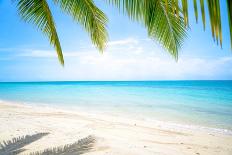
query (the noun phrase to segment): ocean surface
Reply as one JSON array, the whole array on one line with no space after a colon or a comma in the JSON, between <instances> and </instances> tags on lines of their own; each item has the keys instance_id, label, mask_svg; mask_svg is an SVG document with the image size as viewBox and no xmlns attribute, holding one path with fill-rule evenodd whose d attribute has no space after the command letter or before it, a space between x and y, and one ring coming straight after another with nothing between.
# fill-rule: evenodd
<instances>
[{"instance_id":1,"label":"ocean surface","mask_svg":"<svg viewBox=\"0 0 232 155\"><path fill-rule=\"evenodd\" d=\"M117 82L105 81L97 82L94 81L90 82L32 82L10 83L0 83L0 100L6 101L10 101L35 105L45 105L53 107L60 107L75 110L75 108L84 110L88 112L96 111L97 112L119 115L124 114L133 117L177 123L223 129L232 130L232 81L132 81L134 82L125 81Z\"/></svg>"}]
</instances>

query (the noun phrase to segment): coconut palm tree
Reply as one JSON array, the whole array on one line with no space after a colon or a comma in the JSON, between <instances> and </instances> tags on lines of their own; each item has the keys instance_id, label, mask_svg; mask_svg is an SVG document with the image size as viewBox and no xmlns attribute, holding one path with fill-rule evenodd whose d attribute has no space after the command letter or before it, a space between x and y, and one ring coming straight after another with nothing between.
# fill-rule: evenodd
<instances>
[{"instance_id":1,"label":"coconut palm tree","mask_svg":"<svg viewBox=\"0 0 232 155\"><path fill-rule=\"evenodd\" d=\"M188 26L188 0L106 0L102 2L118 7L120 11L128 15L131 20L141 23L146 28L149 37L157 41L173 56L177 59L178 57L178 52L184 40ZM105 14L95 5L94 0L52 0L53 4L59 7L74 19L77 23L81 24L89 34L94 45L102 52L106 45L108 38L107 29L106 31L107 18ZM57 53L60 62L63 66L64 61L61 47L56 29L54 20L48 4L47 0L14 0L17 6L20 15L23 20L35 24L48 38L51 45L53 45ZM209 12L212 35L217 42L220 41L220 45L222 46L222 30L221 19L220 0L206 0ZM232 4L231 0L227 0L230 34L232 38ZM205 29L205 0L200 0L201 12L203 25ZM197 0L192 0L194 5L195 15L197 22L198 20L198 15ZM232 44L232 39L231 39L231 46Z\"/></svg>"}]
</instances>

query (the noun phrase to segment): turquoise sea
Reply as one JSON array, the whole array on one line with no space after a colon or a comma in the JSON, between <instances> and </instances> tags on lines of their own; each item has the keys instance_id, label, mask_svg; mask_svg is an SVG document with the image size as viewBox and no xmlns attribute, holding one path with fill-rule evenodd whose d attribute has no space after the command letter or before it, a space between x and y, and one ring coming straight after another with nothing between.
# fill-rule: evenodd
<instances>
[{"instance_id":1,"label":"turquoise sea","mask_svg":"<svg viewBox=\"0 0 232 155\"><path fill-rule=\"evenodd\" d=\"M145 118L176 123L188 124L193 125L232 130L232 81L120 81L116 82L110 81L91 81L87 82L20 82L10 83L4 82L0 83L0 100L17 102L35 105L47 105L53 107L62 107L69 108L73 110L78 109L82 109L88 112L97 112L115 114L127 114L128 116Z\"/></svg>"}]
</instances>

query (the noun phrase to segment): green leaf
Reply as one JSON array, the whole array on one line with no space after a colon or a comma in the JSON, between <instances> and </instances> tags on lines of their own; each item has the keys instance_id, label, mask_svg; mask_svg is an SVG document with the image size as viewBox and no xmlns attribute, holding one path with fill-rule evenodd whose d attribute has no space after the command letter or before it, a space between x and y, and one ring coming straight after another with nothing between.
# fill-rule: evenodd
<instances>
[{"instance_id":1,"label":"green leaf","mask_svg":"<svg viewBox=\"0 0 232 155\"><path fill-rule=\"evenodd\" d=\"M209 17L210 17L211 30L213 39L215 40L215 21L214 14L213 5L213 1L209 0L207 0L208 4Z\"/></svg>"},{"instance_id":2,"label":"green leaf","mask_svg":"<svg viewBox=\"0 0 232 155\"><path fill-rule=\"evenodd\" d=\"M229 23L230 35L231 47L231 51L232 49L232 1L231 0L227 0L227 5L228 19Z\"/></svg>"},{"instance_id":3,"label":"green leaf","mask_svg":"<svg viewBox=\"0 0 232 155\"><path fill-rule=\"evenodd\" d=\"M56 4L60 6L62 10L72 16L74 20L81 24L86 30L89 34L94 45L95 44L96 45L98 49L102 52L106 44L108 37L107 31L106 28L106 24L108 20L104 13L94 4L93 0L53 0Z\"/></svg>"},{"instance_id":4,"label":"green leaf","mask_svg":"<svg viewBox=\"0 0 232 155\"><path fill-rule=\"evenodd\" d=\"M197 23L198 21L198 13L197 4L197 0L193 0L194 6L194 10L196 21Z\"/></svg>"},{"instance_id":5,"label":"green leaf","mask_svg":"<svg viewBox=\"0 0 232 155\"><path fill-rule=\"evenodd\" d=\"M155 5L151 2L149 7L147 7L151 9L147 11L152 11L153 9L153 14L150 14L150 20L152 28L149 33L149 36L157 40L177 59L178 59L178 52L181 47L185 37L186 37L186 31L183 18L178 19L174 13L170 11L167 12L162 1L160 1L158 5L157 4L155 8L151 7ZM173 9L171 8L173 7L169 6L169 10Z\"/></svg>"},{"instance_id":6,"label":"green leaf","mask_svg":"<svg viewBox=\"0 0 232 155\"><path fill-rule=\"evenodd\" d=\"M144 0L108 0L109 3L114 5L119 8L122 12L127 14L128 15L130 19L137 21L141 23L146 27L148 34L149 37L156 40L161 44L163 45L163 47L169 51L169 53L177 59L178 57L178 52L181 47L185 37L186 37L186 31L183 19L182 17L177 17L177 14L172 11L173 7L169 4L174 4L169 0L168 3L168 7L167 4L164 0L148 0L150 1Z\"/></svg>"},{"instance_id":7,"label":"green leaf","mask_svg":"<svg viewBox=\"0 0 232 155\"><path fill-rule=\"evenodd\" d=\"M174 7L175 5L176 12L175 12L177 16L178 20L179 18L179 0L175 0L175 2L174 6L171 7Z\"/></svg>"},{"instance_id":8,"label":"green leaf","mask_svg":"<svg viewBox=\"0 0 232 155\"><path fill-rule=\"evenodd\" d=\"M218 34L219 32L218 37L220 41L220 45L222 48L222 32L221 19L220 2L219 0L216 0L216 6L217 14L217 18L218 22L217 20L218 30Z\"/></svg>"},{"instance_id":9,"label":"green leaf","mask_svg":"<svg viewBox=\"0 0 232 155\"><path fill-rule=\"evenodd\" d=\"M205 31L205 21L206 23L205 17L205 13L204 0L200 0L201 9L202 19L204 29Z\"/></svg>"},{"instance_id":10,"label":"green leaf","mask_svg":"<svg viewBox=\"0 0 232 155\"><path fill-rule=\"evenodd\" d=\"M19 13L23 20L27 22L32 23L40 29L49 39L51 44L55 47L59 60L62 65L64 65L64 61L62 51L59 40L56 30L55 24L51 13L50 9L46 0L14 0L17 2L17 6Z\"/></svg>"},{"instance_id":11,"label":"green leaf","mask_svg":"<svg viewBox=\"0 0 232 155\"><path fill-rule=\"evenodd\" d=\"M182 0L182 7L183 11L184 19L185 26L188 26L188 22L189 24L188 19L188 1L186 0Z\"/></svg>"},{"instance_id":12,"label":"green leaf","mask_svg":"<svg viewBox=\"0 0 232 155\"><path fill-rule=\"evenodd\" d=\"M210 0L206 1L208 2L208 7L210 18L211 29L214 40L216 40L218 44L218 39L219 41L220 39L220 44L222 47L222 38L221 21L220 8L220 4L219 0Z\"/></svg>"}]
</instances>

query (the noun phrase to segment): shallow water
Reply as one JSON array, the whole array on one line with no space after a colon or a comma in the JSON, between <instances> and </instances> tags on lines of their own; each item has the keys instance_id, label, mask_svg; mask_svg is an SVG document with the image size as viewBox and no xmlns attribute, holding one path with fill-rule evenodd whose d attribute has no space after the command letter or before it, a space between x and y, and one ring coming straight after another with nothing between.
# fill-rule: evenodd
<instances>
[{"instance_id":1,"label":"shallow water","mask_svg":"<svg viewBox=\"0 0 232 155\"><path fill-rule=\"evenodd\" d=\"M105 81L97 82L93 81L91 82L34 82L12 83L0 83L0 100L14 101L23 103L40 105L59 106L72 109L83 109L90 112L93 111L104 113L118 114L122 113L132 117L136 117L146 119L151 119L171 122L197 125L232 130L232 81L135 81L131 82L127 81L119 82L103 82Z\"/></svg>"}]
</instances>

